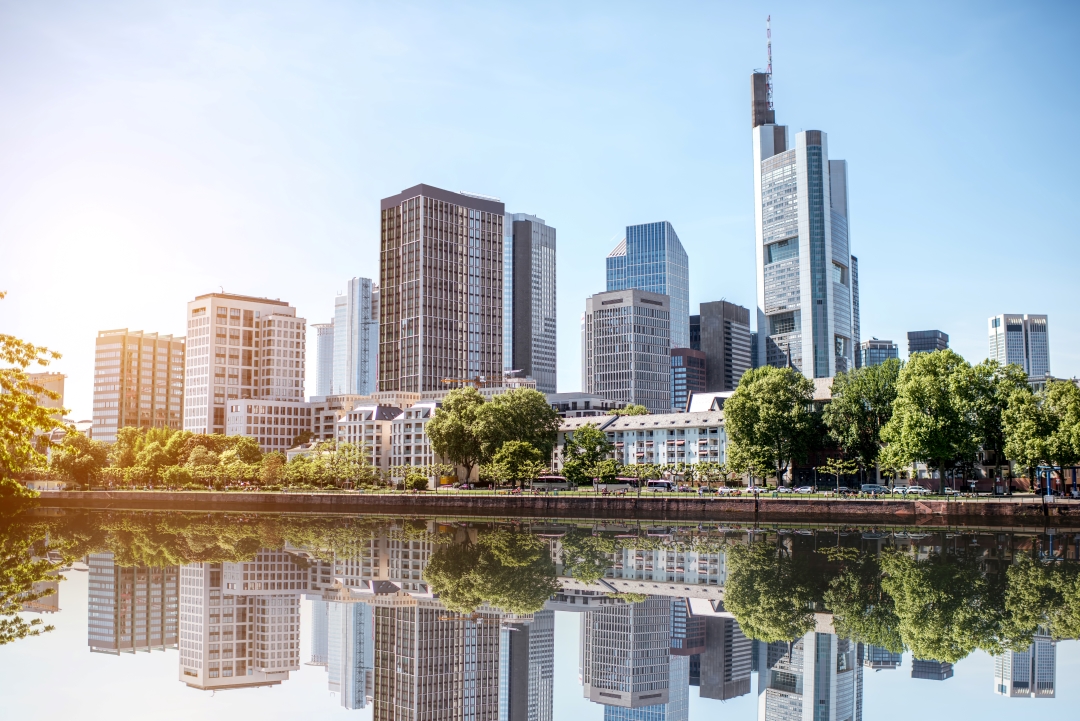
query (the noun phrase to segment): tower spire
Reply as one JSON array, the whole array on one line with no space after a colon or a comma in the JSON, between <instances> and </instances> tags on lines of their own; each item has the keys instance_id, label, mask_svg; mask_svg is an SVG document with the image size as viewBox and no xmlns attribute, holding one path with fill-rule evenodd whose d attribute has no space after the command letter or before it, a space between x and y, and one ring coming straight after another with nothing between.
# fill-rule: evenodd
<instances>
[{"instance_id":1,"label":"tower spire","mask_svg":"<svg viewBox=\"0 0 1080 721\"><path fill-rule=\"evenodd\" d=\"M773 98L772 67L771 21L771 14L767 16L766 32L767 40L767 66L766 70L767 98L768 110L774 111Z\"/></svg>"}]
</instances>

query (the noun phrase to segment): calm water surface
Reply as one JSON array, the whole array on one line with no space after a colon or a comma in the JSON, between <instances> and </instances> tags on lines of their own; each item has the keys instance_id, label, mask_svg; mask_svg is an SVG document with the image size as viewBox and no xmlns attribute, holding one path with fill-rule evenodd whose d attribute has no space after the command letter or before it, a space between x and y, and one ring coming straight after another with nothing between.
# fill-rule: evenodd
<instances>
[{"instance_id":1,"label":"calm water surface","mask_svg":"<svg viewBox=\"0 0 1080 721\"><path fill-rule=\"evenodd\" d=\"M384 719L584 719L670 721L685 719L833 720L939 718L1076 719L1080 647L1072 638L1080 628L1080 539L1068 532L856 528L565 521L504 521L130 512L38 514L0 523L7 564L47 560L56 569L34 589L56 592L32 601L19 618L52 624L52 631L0 645L0 683L5 718L297 718L310 715Z\"/></svg>"}]
</instances>

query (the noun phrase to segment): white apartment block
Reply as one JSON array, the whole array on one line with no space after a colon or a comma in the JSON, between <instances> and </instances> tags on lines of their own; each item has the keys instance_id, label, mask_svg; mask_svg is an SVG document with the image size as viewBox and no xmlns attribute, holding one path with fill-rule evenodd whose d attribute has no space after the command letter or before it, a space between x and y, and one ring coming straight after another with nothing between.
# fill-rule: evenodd
<instances>
[{"instance_id":1,"label":"white apartment block","mask_svg":"<svg viewBox=\"0 0 1080 721\"><path fill-rule=\"evenodd\" d=\"M430 442L424 431L426 425L434 415L436 409L441 405L441 401L432 400L415 403L391 421L391 466L406 465L419 466L433 464L436 460Z\"/></svg>"},{"instance_id":2,"label":"white apartment block","mask_svg":"<svg viewBox=\"0 0 1080 721\"><path fill-rule=\"evenodd\" d=\"M988 319L989 349L989 358L1004 365L1013 364L1020 365L1032 380L1041 379L1050 374L1048 331L1048 317L1044 315L1000 314Z\"/></svg>"},{"instance_id":3,"label":"white apartment block","mask_svg":"<svg viewBox=\"0 0 1080 721\"><path fill-rule=\"evenodd\" d=\"M638 416L599 416L564 419L560 425L553 457L553 470L562 469L562 449L568 437L585 425L593 425L605 432L615 449L611 457L624 465L647 464L671 464L678 463L693 464L704 462L724 463L726 458L726 436L722 411L699 411L684 413L653 414Z\"/></svg>"},{"instance_id":4,"label":"white apartment block","mask_svg":"<svg viewBox=\"0 0 1080 721\"><path fill-rule=\"evenodd\" d=\"M308 585L306 571L292 554L264 549L250 562L213 564L209 563L191 564L180 568L180 680L192 687L209 690L275 685L289 678L289 672L299 668L300 596Z\"/></svg>"},{"instance_id":5,"label":"white apartment block","mask_svg":"<svg viewBox=\"0 0 1080 721\"><path fill-rule=\"evenodd\" d=\"M350 410L336 423L337 442L342 443L349 443L366 450L373 465L380 470L388 470L392 465L392 421L402 414L402 410L398 407L378 405L361 405Z\"/></svg>"},{"instance_id":6,"label":"white apartment block","mask_svg":"<svg viewBox=\"0 0 1080 721\"><path fill-rule=\"evenodd\" d=\"M183 416L185 353L185 338L125 329L99 331L95 345L95 363L92 438L106 442L114 442L119 428L128 427L180 429ZM60 390L62 395L63 383L60 375Z\"/></svg>"},{"instance_id":7,"label":"white apartment block","mask_svg":"<svg viewBox=\"0 0 1080 721\"><path fill-rule=\"evenodd\" d=\"M263 452L284 451L293 446L293 442L300 433L311 430L312 424L312 409L308 403L300 402L272 402L266 403L246 401L240 403L232 402L227 407L225 434L246 436L255 439Z\"/></svg>"}]
</instances>

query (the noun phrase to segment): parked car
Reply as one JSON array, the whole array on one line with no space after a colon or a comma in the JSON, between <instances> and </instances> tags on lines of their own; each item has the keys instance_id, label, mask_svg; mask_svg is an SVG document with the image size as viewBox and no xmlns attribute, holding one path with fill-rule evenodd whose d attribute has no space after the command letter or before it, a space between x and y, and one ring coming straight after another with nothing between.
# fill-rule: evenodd
<instances>
[{"instance_id":1,"label":"parked car","mask_svg":"<svg viewBox=\"0 0 1080 721\"><path fill-rule=\"evenodd\" d=\"M801 486L794 489L794 493L805 494L811 494L816 493L816 489L812 486Z\"/></svg>"},{"instance_id":2,"label":"parked car","mask_svg":"<svg viewBox=\"0 0 1080 721\"><path fill-rule=\"evenodd\" d=\"M891 492L889 488L883 485L870 483L872 484L861 484L861 490L863 493L867 493L875 495L880 494L887 494Z\"/></svg>"},{"instance_id":3,"label":"parked car","mask_svg":"<svg viewBox=\"0 0 1080 721\"><path fill-rule=\"evenodd\" d=\"M837 486L834 490L835 493L839 495L849 495L854 493L854 491L848 487L844 486Z\"/></svg>"},{"instance_id":4,"label":"parked car","mask_svg":"<svg viewBox=\"0 0 1080 721\"><path fill-rule=\"evenodd\" d=\"M793 492L792 488L784 486L780 486L776 488L776 492L779 493L791 493Z\"/></svg>"},{"instance_id":5,"label":"parked car","mask_svg":"<svg viewBox=\"0 0 1080 721\"><path fill-rule=\"evenodd\" d=\"M932 491L922 486L918 485L910 485L901 492L905 494L927 495L932 494Z\"/></svg>"},{"instance_id":6,"label":"parked car","mask_svg":"<svg viewBox=\"0 0 1080 721\"><path fill-rule=\"evenodd\" d=\"M733 487L720 486L722 487L717 488L717 495L727 495L735 493L740 491L741 489Z\"/></svg>"}]
</instances>

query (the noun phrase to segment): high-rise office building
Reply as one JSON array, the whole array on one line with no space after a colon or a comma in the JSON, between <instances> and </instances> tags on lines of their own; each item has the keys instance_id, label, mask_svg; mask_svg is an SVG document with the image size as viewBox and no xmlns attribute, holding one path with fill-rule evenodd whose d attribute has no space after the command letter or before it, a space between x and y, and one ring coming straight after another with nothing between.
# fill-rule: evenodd
<instances>
[{"instance_id":1,"label":"high-rise office building","mask_svg":"<svg viewBox=\"0 0 1080 721\"><path fill-rule=\"evenodd\" d=\"M687 348L672 348L670 354L672 409L681 411L686 409L688 397L692 393L706 391L706 378L707 370L705 353Z\"/></svg>"},{"instance_id":2,"label":"high-rise office building","mask_svg":"<svg viewBox=\"0 0 1080 721\"><path fill-rule=\"evenodd\" d=\"M500 645L499 696L499 721L552 721L553 715L554 623L554 611L544 610L534 614L532 620L502 623Z\"/></svg>"},{"instance_id":3,"label":"high-rise office building","mask_svg":"<svg viewBox=\"0 0 1080 721\"><path fill-rule=\"evenodd\" d=\"M669 296L671 311L671 347L690 348L688 257L670 222L664 221L626 227L626 236L608 256L606 262L606 291L637 289Z\"/></svg>"},{"instance_id":4,"label":"high-rise office building","mask_svg":"<svg viewBox=\"0 0 1080 721\"><path fill-rule=\"evenodd\" d=\"M316 330L316 371L315 396L324 397L332 394L334 361L334 324L332 320L330 323L312 324L311 328Z\"/></svg>"},{"instance_id":5,"label":"high-rise office building","mask_svg":"<svg viewBox=\"0 0 1080 721\"><path fill-rule=\"evenodd\" d=\"M641 290L623 290L597 294L586 300L584 337L585 365L583 392L599 395L614 401L644 405L651 413L665 413L671 410L670 345L671 310L668 296Z\"/></svg>"},{"instance_id":6,"label":"high-rise office building","mask_svg":"<svg viewBox=\"0 0 1080 721\"><path fill-rule=\"evenodd\" d=\"M699 304L700 349L706 354L706 392L723 391L733 391L744 373L752 367L751 346L750 313L747 308L725 301L717 301Z\"/></svg>"},{"instance_id":7,"label":"high-rise office building","mask_svg":"<svg viewBox=\"0 0 1080 721\"><path fill-rule=\"evenodd\" d=\"M321 666L328 666L329 657L329 602L320 598L316 598L311 601L311 612L312 626L309 638L311 655L308 665Z\"/></svg>"},{"instance_id":8,"label":"high-rise office building","mask_svg":"<svg viewBox=\"0 0 1080 721\"><path fill-rule=\"evenodd\" d=\"M778 367L792 366L808 378L826 378L855 367L856 328L853 267L848 231L847 161L829 159L827 134L816 129L799 132L790 146L787 126L776 125L771 96L771 72L752 74L752 96L757 276L757 321L759 362Z\"/></svg>"},{"instance_id":9,"label":"high-rise office building","mask_svg":"<svg viewBox=\"0 0 1080 721\"><path fill-rule=\"evenodd\" d=\"M119 428L127 427L180 429L185 409L185 365L186 345L184 337L119 329L99 332L95 343L95 366L93 408L93 439L113 443Z\"/></svg>"},{"instance_id":10,"label":"high-rise office building","mask_svg":"<svg viewBox=\"0 0 1080 721\"><path fill-rule=\"evenodd\" d=\"M584 696L593 702L630 709L668 704L671 659L670 648L670 598L653 596L640 603L605 605L584 614L581 623L581 667ZM689 657L679 657L687 662L687 674Z\"/></svg>"},{"instance_id":11,"label":"high-rise office building","mask_svg":"<svg viewBox=\"0 0 1080 721\"><path fill-rule=\"evenodd\" d=\"M694 350L701 350L701 318L700 314L690 315L689 330L690 343L689 347Z\"/></svg>"},{"instance_id":12,"label":"high-rise office building","mask_svg":"<svg viewBox=\"0 0 1080 721\"><path fill-rule=\"evenodd\" d=\"M893 652L885 648L876 645L864 644L863 665L867 668L872 669L876 671L881 670L894 670L899 667L902 661L902 654Z\"/></svg>"},{"instance_id":13,"label":"high-rise office building","mask_svg":"<svg viewBox=\"0 0 1080 721\"><path fill-rule=\"evenodd\" d=\"M88 557L88 642L91 652L113 654L176 648L178 643L178 584L179 566L148 567L118 565L112 552L91 553Z\"/></svg>"},{"instance_id":14,"label":"high-rise office building","mask_svg":"<svg viewBox=\"0 0 1080 721\"><path fill-rule=\"evenodd\" d=\"M705 622L705 647L700 657L700 697L727 701L750 692L752 666L751 661L753 641L743 634L737 620L721 617L706 617Z\"/></svg>"},{"instance_id":15,"label":"high-rise office building","mask_svg":"<svg viewBox=\"0 0 1080 721\"><path fill-rule=\"evenodd\" d=\"M923 331L911 331L907 333L908 347L908 355L918 352L930 352L948 349L949 345L949 335L939 330L925 330Z\"/></svg>"},{"instance_id":16,"label":"high-rise office building","mask_svg":"<svg viewBox=\"0 0 1080 721\"><path fill-rule=\"evenodd\" d=\"M1007 651L995 658L995 670L994 689L996 694L1011 697L1052 698L1056 697L1056 643L1051 637L1040 634L1035 636L1029 648L1021 652Z\"/></svg>"},{"instance_id":17,"label":"high-rise office building","mask_svg":"<svg viewBox=\"0 0 1080 721\"><path fill-rule=\"evenodd\" d=\"M853 348L858 348L861 343L861 324L859 289L858 260L856 256L850 255L851 265L850 269L852 296L852 321L853 335L852 342ZM859 360L856 354L856 367L858 367Z\"/></svg>"},{"instance_id":18,"label":"high-rise office building","mask_svg":"<svg viewBox=\"0 0 1080 721\"><path fill-rule=\"evenodd\" d=\"M536 216L520 213L506 215L503 228L503 363L505 371L516 370L537 381L537 390L546 393L556 393L556 230Z\"/></svg>"},{"instance_id":19,"label":"high-rise office building","mask_svg":"<svg viewBox=\"0 0 1080 721\"><path fill-rule=\"evenodd\" d=\"M278 550L262 549L250 562L196 563L180 567L180 680L192 687L207 690L275 685L289 678L290 672L300 667L300 596L308 587L306 568L291 554Z\"/></svg>"},{"instance_id":20,"label":"high-rise office building","mask_svg":"<svg viewBox=\"0 0 1080 721\"><path fill-rule=\"evenodd\" d=\"M419 392L445 390L444 378L503 377L503 240L505 209L501 200L447 191L427 185L418 185L381 201L380 338L378 385L380 391Z\"/></svg>"},{"instance_id":21,"label":"high-rise office building","mask_svg":"<svg viewBox=\"0 0 1080 721\"><path fill-rule=\"evenodd\" d=\"M373 609L371 605L361 602L329 601L327 611L327 665L330 690L338 693L341 707L352 710L365 708L369 699L374 693L374 652Z\"/></svg>"},{"instance_id":22,"label":"high-rise office building","mask_svg":"<svg viewBox=\"0 0 1080 721\"><path fill-rule=\"evenodd\" d=\"M809 718L819 721L854 721L862 717L862 667L858 662L858 644L832 634L811 632L791 642L760 643L757 651L758 675L758 717L760 721L796 721Z\"/></svg>"},{"instance_id":23,"label":"high-rise office building","mask_svg":"<svg viewBox=\"0 0 1080 721\"><path fill-rule=\"evenodd\" d=\"M671 655L668 672L669 684L668 702L661 704L631 708L609 705L604 706L604 721L687 721L689 717L689 693L691 656Z\"/></svg>"},{"instance_id":24,"label":"high-rise office building","mask_svg":"<svg viewBox=\"0 0 1080 721\"><path fill-rule=\"evenodd\" d=\"M670 601L671 619L671 654L682 656L690 656L702 653L706 647L706 617L693 615L688 599L676 597Z\"/></svg>"},{"instance_id":25,"label":"high-rise office building","mask_svg":"<svg viewBox=\"0 0 1080 721\"><path fill-rule=\"evenodd\" d=\"M858 350L859 356L859 367L866 367L880 365L887 360L898 358L898 346L890 340L880 340L876 338L871 338L860 345Z\"/></svg>"},{"instance_id":26,"label":"high-rise office building","mask_svg":"<svg viewBox=\"0 0 1080 721\"><path fill-rule=\"evenodd\" d=\"M376 385L379 327L379 285L366 278L353 278L347 282L346 291L335 298L335 312L333 326L333 380L331 386L331 395L369 395L377 390Z\"/></svg>"},{"instance_id":27,"label":"high-rise office building","mask_svg":"<svg viewBox=\"0 0 1080 721\"><path fill-rule=\"evenodd\" d=\"M277 401L282 406L303 406L306 350L305 322L288 303L279 300L220 293L200 295L187 305L189 339L184 387L184 429L196 433L226 433L226 404L238 406L239 412L252 405L236 403L241 400Z\"/></svg>"},{"instance_id":28,"label":"high-rise office building","mask_svg":"<svg viewBox=\"0 0 1080 721\"><path fill-rule=\"evenodd\" d=\"M953 665L948 662L942 662L931 660L913 659L912 664L911 678L916 679L943 681L953 677Z\"/></svg>"},{"instance_id":29,"label":"high-rise office building","mask_svg":"<svg viewBox=\"0 0 1080 721\"><path fill-rule=\"evenodd\" d=\"M1031 379L1040 379L1050 374L1048 331L1048 317L1044 315L1000 314L988 319L989 343L989 358L1004 365L1013 364L1020 365Z\"/></svg>"}]
</instances>

